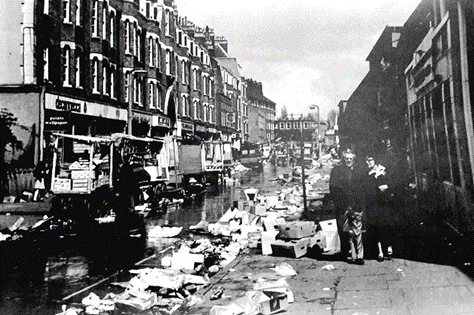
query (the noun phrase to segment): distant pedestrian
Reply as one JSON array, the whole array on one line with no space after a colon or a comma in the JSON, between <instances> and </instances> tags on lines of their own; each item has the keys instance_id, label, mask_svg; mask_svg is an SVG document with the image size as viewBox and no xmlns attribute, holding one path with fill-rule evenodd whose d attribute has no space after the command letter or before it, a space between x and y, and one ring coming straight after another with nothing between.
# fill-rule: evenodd
<instances>
[{"instance_id":1,"label":"distant pedestrian","mask_svg":"<svg viewBox=\"0 0 474 315\"><path fill-rule=\"evenodd\" d=\"M377 163L372 153L366 156L366 164L367 166L365 183L365 190L367 210L367 220L374 232L374 236L377 243L378 253L377 260L381 263L386 257L389 261L392 258L393 250L390 242L393 240L393 235L391 235L391 229L388 225L390 220L391 211L387 202L388 198L388 184L386 171L385 167ZM385 247L387 256L384 255L383 247Z\"/></svg>"},{"instance_id":2,"label":"distant pedestrian","mask_svg":"<svg viewBox=\"0 0 474 315\"><path fill-rule=\"evenodd\" d=\"M46 197L50 190L51 176L51 171L49 167L49 163L46 161L40 161L33 172L33 175L35 179L34 187L35 191L33 197L33 201L42 201Z\"/></svg>"},{"instance_id":3,"label":"distant pedestrian","mask_svg":"<svg viewBox=\"0 0 474 315\"><path fill-rule=\"evenodd\" d=\"M344 255L349 260L357 264L364 265L364 251L362 239L362 218L364 214L364 195L362 183L364 174L362 168L355 164L355 154L348 150L343 151L343 163L335 166L331 171L330 178L330 192L335 208L335 215L338 227L338 231L341 241L341 255Z\"/></svg>"}]
</instances>

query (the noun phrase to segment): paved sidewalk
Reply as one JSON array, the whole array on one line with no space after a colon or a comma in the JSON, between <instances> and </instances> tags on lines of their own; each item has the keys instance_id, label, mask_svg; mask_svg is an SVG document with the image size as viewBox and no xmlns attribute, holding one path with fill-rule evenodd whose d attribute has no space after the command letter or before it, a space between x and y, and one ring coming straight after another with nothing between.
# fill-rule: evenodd
<instances>
[{"instance_id":1,"label":"paved sidewalk","mask_svg":"<svg viewBox=\"0 0 474 315\"><path fill-rule=\"evenodd\" d=\"M287 280L294 295L295 302L280 314L297 315L313 314L356 315L413 315L474 314L474 282L455 267L400 259L389 261L379 262L369 259L364 266L354 265L344 262L314 259L305 257L298 259L262 255L256 253L240 257L215 277L212 285L198 293L205 302L190 309L185 314L208 314L213 305L225 305L251 290L255 281L260 277L274 280L281 278L271 268L283 262L289 263L298 274ZM223 295L230 297L212 301L209 299L213 288L221 285L225 290ZM329 271L321 268L330 263L336 269Z\"/></svg>"}]
</instances>

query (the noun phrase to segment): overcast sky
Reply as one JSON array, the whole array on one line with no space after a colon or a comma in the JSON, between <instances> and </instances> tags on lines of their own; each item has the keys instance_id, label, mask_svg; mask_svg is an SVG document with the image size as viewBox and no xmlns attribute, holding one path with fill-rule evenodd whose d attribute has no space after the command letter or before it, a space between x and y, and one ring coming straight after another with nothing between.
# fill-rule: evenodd
<instances>
[{"instance_id":1,"label":"overcast sky","mask_svg":"<svg viewBox=\"0 0 474 315\"><path fill-rule=\"evenodd\" d=\"M186 16L198 26L214 28L216 35L224 36L228 39L230 56L235 57L243 69L243 76L262 82L264 95L276 103L278 108L285 104L289 113L299 113L306 112L311 104L320 105L322 117L326 117L328 111L336 107L340 99L348 99L368 71L368 64L365 60L376 41L386 26L402 26L421 0L249 0L232 1L218 0L175 0L178 7L179 15Z\"/></svg>"}]
</instances>

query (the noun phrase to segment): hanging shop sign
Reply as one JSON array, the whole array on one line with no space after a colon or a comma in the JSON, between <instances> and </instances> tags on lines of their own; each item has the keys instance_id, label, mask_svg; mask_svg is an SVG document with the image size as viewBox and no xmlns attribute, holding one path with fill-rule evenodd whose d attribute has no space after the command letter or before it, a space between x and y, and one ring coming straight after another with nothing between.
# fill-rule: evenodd
<instances>
[{"instance_id":1,"label":"hanging shop sign","mask_svg":"<svg viewBox=\"0 0 474 315\"><path fill-rule=\"evenodd\" d=\"M45 98L45 109L51 109L57 111L61 111L105 118L118 120L127 121L127 110L122 108L118 108L111 106L68 97L58 95L54 94L46 93Z\"/></svg>"},{"instance_id":2,"label":"hanging shop sign","mask_svg":"<svg viewBox=\"0 0 474 315\"><path fill-rule=\"evenodd\" d=\"M66 131L69 129L70 125L70 117L69 112L61 111L53 111L47 110L49 111L45 111L45 125L44 123L45 130L52 131Z\"/></svg>"},{"instance_id":3,"label":"hanging shop sign","mask_svg":"<svg viewBox=\"0 0 474 315\"><path fill-rule=\"evenodd\" d=\"M185 121L178 120L177 123L177 132L178 136L182 136L186 133L194 133L194 124L187 122L183 122Z\"/></svg>"},{"instance_id":4,"label":"hanging shop sign","mask_svg":"<svg viewBox=\"0 0 474 315\"><path fill-rule=\"evenodd\" d=\"M169 128L171 127L171 123L169 118L163 115L159 114L156 114L152 116L152 126L155 127L162 127Z\"/></svg>"},{"instance_id":5,"label":"hanging shop sign","mask_svg":"<svg viewBox=\"0 0 474 315\"><path fill-rule=\"evenodd\" d=\"M196 131L201 132L206 132L206 127L205 127L201 125L196 125Z\"/></svg>"}]
</instances>

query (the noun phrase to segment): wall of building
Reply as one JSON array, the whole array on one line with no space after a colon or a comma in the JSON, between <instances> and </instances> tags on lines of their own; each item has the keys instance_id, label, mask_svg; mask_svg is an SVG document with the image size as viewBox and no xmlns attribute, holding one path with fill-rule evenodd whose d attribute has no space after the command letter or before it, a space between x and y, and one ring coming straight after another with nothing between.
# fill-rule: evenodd
<instances>
[{"instance_id":1,"label":"wall of building","mask_svg":"<svg viewBox=\"0 0 474 315\"><path fill-rule=\"evenodd\" d=\"M23 80L21 68L22 60L22 27L21 23L23 22L22 1L8 1L8 9L5 2L0 11L0 30L1 34L0 39L0 73L2 74L0 77L0 85L11 84L22 84ZM29 32L32 30L24 30Z\"/></svg>"}]
</instances>

